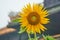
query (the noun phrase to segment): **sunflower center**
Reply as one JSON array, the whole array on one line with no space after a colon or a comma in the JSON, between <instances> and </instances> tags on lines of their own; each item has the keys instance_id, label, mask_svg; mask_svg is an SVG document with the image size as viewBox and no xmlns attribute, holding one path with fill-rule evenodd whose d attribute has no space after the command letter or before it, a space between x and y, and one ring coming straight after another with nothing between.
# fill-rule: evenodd
<instances>
[{"instance_id":1,"label":"sunflower center","mask_svg":"<svg viewBox=\"0 0 60 40\"><path fill-rule=\"evenodd\" d=\"M36 16L32 16L32 21L35 21L37 19Z\"/></svg>"},{"instance_id":2,"label":"sunflower center","mask_svg":"<svg viewBox=\"0 0 60 40\"><path fill-rule=\"evenodd\" d=\"M29 24L33 25L37 25L39 23L40 19L40 15L36 12L32 12L28 14L27 19L29 23Z\"/></svg>"}]
</instances>

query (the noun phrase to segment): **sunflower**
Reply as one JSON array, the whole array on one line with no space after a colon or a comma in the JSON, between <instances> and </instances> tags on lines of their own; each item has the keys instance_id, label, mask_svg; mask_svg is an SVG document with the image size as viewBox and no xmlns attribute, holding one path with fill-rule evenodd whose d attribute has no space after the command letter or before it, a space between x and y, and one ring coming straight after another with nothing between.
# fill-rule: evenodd
<instances>
[{"instance_id":1,"label":"sunflower","mask_svg":"<svg viewBox=\"0 0 60 40\"><path fill-rule=\"evenodd\" d=\"M26 32L29 33L41 33L41 31L44 31L48 29L44 27L43 24L47 24L49 21L48 17L47 19L48 14L47 10L45 10L43 6L40 4L41 5L36 4L30 5L32 4L29 4L21 10L23 11L19 13L20 19L19 17L20 20L19 21L21 25L21 27L26 28Z\"/></svg>"}]
</instances>

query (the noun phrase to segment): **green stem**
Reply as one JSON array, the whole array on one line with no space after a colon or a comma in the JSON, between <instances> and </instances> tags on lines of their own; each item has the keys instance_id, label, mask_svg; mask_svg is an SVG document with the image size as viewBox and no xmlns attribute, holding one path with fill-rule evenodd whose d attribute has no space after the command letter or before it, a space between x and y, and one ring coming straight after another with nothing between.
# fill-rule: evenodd
<instances>
[{"instance_id":1,"label":"green stem","mask_svg":"<svg viewBox=\"0 0 60 40\"><path fill-rule=\"evenodd\" d=\"M30 34L28 33L29 40L31 40Z\"/></svg>"},{"instance_id":2,"label":"green stem","mask_svg":"<svg viewBox=\"0 0 60 40\"><path fill-rule=\"evenodd\" d=\"M39 40L37 38L36 33L34 34L35 40Z\"/></svg>"},{"instance_id":3,"label":"green stem","mask_svg":"<svg viewBox=\"0 0 60 40\"><path fill-rule=\"evenodd\" d=\"M43 40L47 40L45 35L42 34L43 37L45 39Z\"/></svg>"}]
</instances>

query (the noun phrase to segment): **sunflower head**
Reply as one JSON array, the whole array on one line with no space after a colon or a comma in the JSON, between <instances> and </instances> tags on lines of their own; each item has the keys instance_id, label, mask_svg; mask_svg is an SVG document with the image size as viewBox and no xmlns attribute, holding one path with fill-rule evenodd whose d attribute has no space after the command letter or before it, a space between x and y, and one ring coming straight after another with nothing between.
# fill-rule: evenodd
<instances>
[{"instance_id":1,"label":"sunflower head","mask_svg":"<svg viewBox=\"0 0 60 40\"><path fill-rule=\"evenodd\" d=\"M26 28L26 32L28 33L32 32L33 33L41 33L41 31L45 31L47 28L44 27L43 24L47 24L49 21L48 17L47 19L48 14L47 10L45 10L43 6L40 4L41 5L35 4L32 5L28 4L27 6L23 8L21 13L19 13L19 16L21 16L20 19L19 23L20 21L21 23L21 27L24 26L22 27Z\"/></svg>"}]
</instances>

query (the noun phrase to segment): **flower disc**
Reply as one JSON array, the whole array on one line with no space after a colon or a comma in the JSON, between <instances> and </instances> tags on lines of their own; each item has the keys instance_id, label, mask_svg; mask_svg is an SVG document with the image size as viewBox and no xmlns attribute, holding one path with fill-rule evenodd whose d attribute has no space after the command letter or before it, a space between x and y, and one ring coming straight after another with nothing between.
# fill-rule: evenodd
<instances>
[{"instance_id":1,"label":"flower disc","mask_svg":"<svg viewBox=\"0 0 60 40\"><path fill-rule=\"evenodd\" d=\"M31 12L27 17L27 19L29 23L29 24L33 25L37 25L39 23L40 19L39 20L40 16L41 15L37 15L39 14L35 12Z\"/></svg>"}]
</instances>

